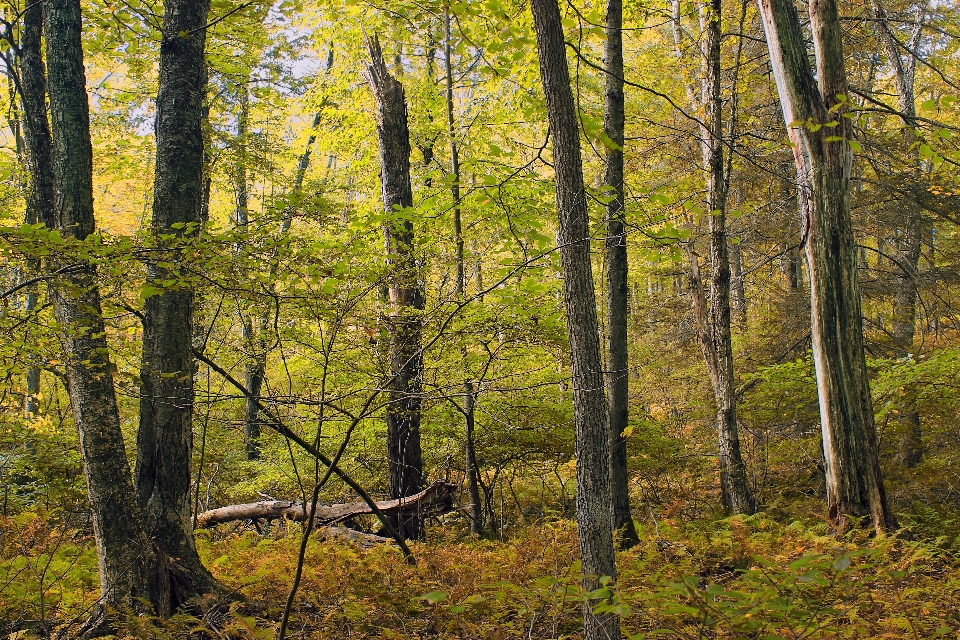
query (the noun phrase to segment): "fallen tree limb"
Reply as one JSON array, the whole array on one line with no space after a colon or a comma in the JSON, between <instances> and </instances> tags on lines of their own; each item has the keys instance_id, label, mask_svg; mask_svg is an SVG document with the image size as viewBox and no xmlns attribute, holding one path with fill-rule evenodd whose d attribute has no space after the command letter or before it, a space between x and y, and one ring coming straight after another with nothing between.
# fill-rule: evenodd
<instances>
[{"instance_id":1,"label":"fallen tree limb","mask_svg":"<svg viewBox=\"0 0 960 640\"><path fill-rule=\"evenodd\" d=\"M275 416L248 390L221 367L209 359L196 349L192 349L193 355L220 375L255 404L263 416L269 419L264 424L305 450L326 466L330 472L335 474L357 493L379 519L387 533L395 540L409 563L417 564L404 539L396 530L386 516L362 487L340 468L336 464L345 449L347 439L342 443L335 460L331 460L285 425ZM360 415L362 415L380 392L376 391L369 396ZM351 425L351 429L360 421L358 416Z\"/></svg>"},{"instance_id":2,"label":"fallen tree limb","mask_svg":"<svg viewBox=\"0 0 960 640\"><path fill-rule=\"evenodd\" d=\"M261 520L286 519L301 522L309 520L309 506L297 501L269 500L253 503L231 505L206 511L197 516L197 528L208 528L219 524L240 520ZM439 480L420 493L400 499L375 502L376 508L384 514L407 516L417 514L421 517L446 513L453 509L453 501L456 485ZM318 527L328 526L342 522L356 516L374 513L374 509L365 502L325 505L318 504L314 516L314 525Z\"/></svg>"}]
</instances>

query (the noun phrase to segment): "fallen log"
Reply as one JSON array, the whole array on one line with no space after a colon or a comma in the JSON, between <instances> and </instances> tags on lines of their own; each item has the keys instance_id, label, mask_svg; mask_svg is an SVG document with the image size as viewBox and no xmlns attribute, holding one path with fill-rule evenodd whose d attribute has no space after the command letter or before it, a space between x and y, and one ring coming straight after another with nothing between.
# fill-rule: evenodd
<instances>
[{"instance_id":1,"label":"fallen log","mask_svg":"<svg viewBox=\"0 0 960 640\"><path fill-rule=\"evenodd\" d=\"M242 520L258 521L263 520L285 519L302 522L309 518L309 507L298 501L268 500L254 503L231 505L206 511L197 516L197 528L208 528L224 523ZM452 510L456 484L438 481L419 493L404 498L377 502L376 506L385 514L408 517L417 514L420 518L446 513ZM374 513L368 504L362 502L329 505L317 504L314 520L314 527L328 527L357 516Z\"/></svg>"}]
</instances>

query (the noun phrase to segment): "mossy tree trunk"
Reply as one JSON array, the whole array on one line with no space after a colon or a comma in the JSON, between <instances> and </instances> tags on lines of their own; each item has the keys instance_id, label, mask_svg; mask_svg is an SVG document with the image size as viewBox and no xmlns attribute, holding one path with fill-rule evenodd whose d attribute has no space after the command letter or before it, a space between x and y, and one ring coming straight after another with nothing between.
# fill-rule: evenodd
<instances>
[{"instance_id":1,"label":"mossy tree trunk","mask_svg":"<svg viewBox=\"0 0 960 640\"><path fill-rule=\"evenodd\" d=\"M194 543L191 510L191 467L193 443L194 361L192 350L195 294L181 265L181 252L175 247L160 252L161 259L147 263L147 281L163 291L146 299L143 317L143 348L141 370L140 422L137 440L136 486L148 536L154 541L162 567L169 568L169 610L163 597L160 614L168 613L197 595L215 590L217 583L201 562ZM166 0L164 7L155 131L157 144L151 229L161 244L160 234L180 239L198 234L204 192L202 115L207 76L203 57L209 0ZM175 281L172 286L164 287L163 282Z\"/></svg>"},{"instance_id":2,"label":"mossy tree trunk","mask_svg":"<svg viewBox=\"0 0 960 640\"><path fill-rule=\"evenodd\" d=\"M86 264L57 281L51 291L65 357L65 371L74 419L78 429L98 557L101 601L79 635L93 637L109 632L107 609L153 612L142 602L157 603L159 592L157 559L145 529L130 472L121 430L110 358L94 265ZM51 175L38 175L36 182L50 181L52 201L45 203L45 221L64 236L82 241L95 232L92 178L92 149L81 37L82 20L79 0L48 0L43 6L49 88L52 148L41 121L43 69L38 59L23 70L30 76L29 122L34 171L45 172L45 158L49 152ZM34 14L27 18L36 29Z\"/></svg>"}]
</instances>

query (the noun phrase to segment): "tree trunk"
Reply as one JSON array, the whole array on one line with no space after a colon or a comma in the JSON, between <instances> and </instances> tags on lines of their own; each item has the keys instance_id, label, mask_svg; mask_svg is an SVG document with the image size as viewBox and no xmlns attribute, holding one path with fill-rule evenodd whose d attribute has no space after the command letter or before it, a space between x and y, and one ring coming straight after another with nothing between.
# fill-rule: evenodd
<instances>
[{"instance_id":1,"label":"tree trunk","mask_svg":"<svg viewBox=\"0 0 960 640\"><path fill-rule=\"evenodd\" d=\"M25 222L29 224L44 223L51 229L55 228L55 220L53 216L54 191L51 152L51 141L46 102L46 72L42 56L41 39L43 24L42 4L34 3L24 8L21 36L20 63L20 95L24 113L25 144L29 176ZM40 367L30 365L27 370L24 411L27 418L34 416L38 410L36 397L40 389ZM26 314L32 313L36 307L37 295L35 287L30 287L26 297ZM32 271L39 271L40 262L34 262Z\"/></svg>"},{"instance_id":2,"label":"tree trunk","mask_svg":"<svg viewBox=\"0 0 960 640\"><path fill-rule=\"evenodd\" d=\"M260 456L259 442L260 434L259 412L254 398L259 398L262 389L265 367L265 344L260 332L255 329L251 317L241 318L243 344L249 359L244 365L244 384L253 397L245 399L244 424L244 443L247 460L258 460ZM243 233L247 232L249 221L249 189L247 175L247 145L249 110L248 86L245 82L238 90L239 111L237 121L237 134L235 147L236 163L234 168L235 222L237 229Z\"/></svg>"},{"instance_id":3,"label":"tree trunk","mask_svg":"<svg viewBox=\"0 0 960 640\"><path fill-rule=\"evenodd\" d=\"M735 323L742 329L747 328L747 309L741 245L737 238L733 238L729 244L729 255L731 274L731 291L730 295L732 316Z\"/></svg>"},{"instance_id":4,"label":"tree trunk","mask_svg":"<svg viewBox=\"0 0 960 640\"><path fill-rule=\"evenodd\" d=\"M610 433L605 396L597 313L590 250L590 227L582 171L579 132L566 57L564 37L557 0L531 0L530 4L535 28L542 81L553 144L559 219L558 238L570 348L577 463L576 468L577 489L576 504L580 553L585 589L594 590L600 586L599 578L606 576L615 581L616 571L611 515L612 511L610 472ZM608 614L595 615L592 611L593 601L584 602L584 639L620 638L619 618Z\"/></svg>"},{"instance_id":5,"label":"tree trunk","mask_svg":"<svg viewBox=\"0 0 960 640\"><path fill-rule=\"evenodd\" d=\"M755 504L747 483L746 470L740 447L736 410L731 323L731 294L732 276L726 225L727 179L723 149L723 135L720 38L721 0L712 0L700 8L700 25L703 38L702 78L699 102L706 112L699 128L703 169L706 175L706 208L709 220L711 269L709 304L704 293L698 257L690 243L687 247L689 270L689 285L696 330L709 375L717 409L716 418L722 502L728 511L735 514L754 512ZM675 0L673 4L674 37L677 54L681 54L680 2ZM738 293L742 294L742 270L738 268ZM691 87L687 92L695 107L697 99ZM735 256L739 267L739 246ZM742 316L745 324L745 303Z\"/></svg>"},{"instance_id":6,"label":"tree trunk","mask_svg":"<svg viewBox=\"0 0 960 640\"><path fill-rule=\"evenodd\" d=\"M721 0L711 0L710 5L701 6L701 20L705 37L704 47L705 51L702 96L707 112L702 130L702 151L704 168L707 174L707 205L710 233L711 278L710 295L710 331L716 369L716 385L714 389L717 408L717 420L722 498L726 508L733 514L750 513L754 512L754 502L747 483L746 470L740 448L737 419L731 329L731 311L730 304L731 276L726 227L727 180L724 165L721 78L720 22L722 15Z\"/></svg>"},{"instance_id":7,"label":"tree trunk","mask_svg":"<svg viewBox=\"0 0 960 640\"><path fill-rule=\"evenodd\" d=\"M107 632L106 608L148 610L141 601L156 602L161 587L157 583L157 560L143 526L121 432L113 378L94 266L89 264L65 277L52 288L54 312L60 327L71 406L79 434L93 522L102 594L100 604L79 635L92 637ZM24 68L30 90L28 113L34 171L52 168L51 175L38 174L35 182L54 186L42 194L53 199L43 204L44 219L63 235L82 240L95 232L92 183L92 151L81 39L81 13L79 0L48 0L43 6L46 35L52 139L52 151L42 122L43 68L38 59ZM32 6L26 11L32 29L38 29Z\"/></svg>"},{"instance_id":8,"label":"tree trunk","mask_svg":"<svg viewBox=\"0 0 960 640\"><path fill-rule=\"evenodd\" d=\"M143 349L141 371L140 423L137 440L136 484L147 533L154 542L163 566L175 558L177 566L170 574L170 611L197 595L215 590L216 582L201 562L194 543L190 501L191 479L194 357L192 351L194 293L189 285L178 284L146 299L143 323ZM152 227L153 234L194 235L200 222L203 193L203 137L201 124L206 78L204 63L205 26L209 7L208 0L166 0L164 8L156 123L156 154ZM165 252L163 261L174 266L161 266L158 262L147 263L147 282L156 282L183 277L179 255L176 250Z\"/></svg>"},{"instance_id":9,"label":"tree trunk","mask_svg":"<svg viewBox=\"0 0 960 640\"><path fill-rule=\"evenodd\" d=\"M450 146L452 179L451 186L451 196L453 203L453 222L455 241L455 296L458 301L463 301L465 293L464 237L463 239L460 200L460 184L461 178L458 147L455 128L452 59L452 42L451 17L448 2L445 6L444 23L444 53L446 92L447 130ZM474 438L476 393L473 382L469 379L464 382L464 411L466 427L465 458L465 471L470 499L471 533L482 536L484 530L479 488L477 463ZM467 353L465 344L461 349L465 367Z\"/></svg>"},{"instance_id":10,"label":"tree trunk","mask_svg":"<svg viewBox=\"0 0 960 640\"><path fill-rule=\"evenodd\" d=\"M388 264L388 290L390 313L386 321L389 333L389 357L390 361L389 404L386 411L389 476L389 496L395 499L413 495L422 489L423 478L420 433L422 372L421 329L424 301L414 249L414 230L409 211L413 203L410 173L410 146L404 90L400 82L388 73L378 39L374 38L366 40L372 63L363 71L377 102L377 131L381 166L382 200L385 213L399 218L385 223L384 232ZM408 519L396 523L407 537L418 539L423 538L423 526L420 518L415 514Z\"/></svg>"},{"instance_id":11,"label":"tree trunk","mask_svg":"<svg viewBox=\"0 0 960 640\"><path fill-rule=\"evenodd\" d=\"M294 501L270 500L254 503L231 505L203 512L198 517L198 528L209 528L219 524L241 520L262 520L285 519L306 523L310 518L311 502L303 503ZM409 516L415 513L437 515L449 512L453 507L456 485L439 481L422 491L403 500L396 499L374 503L385 514L393 515L402 512ZM363 502L326 505L317 505L314 513L313 524L318 527L329 526L346 521L361 515L373 514L373 509Z\"/></svg>"},{"instance_id":12,"label":"tree trunk","mask_svg":"<svg viewBox=\"0 0 960 640\"><path fill-rule=\"evenodd\" d=\"M845 519L869 516L878 533L897 525L887 505L879 463L875 425L864 351L859 281L850 207L851 150L849 145L850 125L843 106L847 90L838 10L835 0L810 0L809 12L817 65L816 81L811 70L797 13L792 0L758 0L780 100L797 168L798 196L810 280L812 346L817 376L826 471L827 500L830 518L842 526ZM815 131L805 123L825 124Z\"/></svg>"},{"instance_id":13,"label":"tree trunk","mask_svg":"<svg viewBox=\"0 0 960 640\"><path fill-rule=\"evenodd\" d=\"M627 330L627 279L628 271L626 239L624 224L624 173L623 156L624 134L624 104L622 36L622 0L607 0L605 60L606 73L605 86L604 131L616 146L606 149L604 184L612 190L613 199L606 206L606 239L605 243L607 280L606 294L608 343L607 372L607 384L611 455L610 466L612 497L612 522L621 548L630 548L639 542L630 510L627 442L623 434L628 426L629 380Z\"/></svg>"},{"instance_id":14,"label":"tree trunk","mask_svg":"<svg viewBox=\"0 0 960 640\"><path fill-rule=\"evenodd\" d=\"M905 210L903 223L895 241L898 261L893 270L893 286L894 290L892 328L895 358L901 359L909 357L914 351L919 265L925 225L920 208L914 204L903 203ZM915 75L916 58L910 55L902 57L883 6L880 0L873 1L879 35L890 64L893 69L899 108L903 122L903 154L907 159L914 155L913 148L916 142ZM922 431L919 412L914 401L908 399L900 409L898 417L899 429L896 458L900 464L909 468L918 465L922 459ZM919 43L926 6L926 1L920 7L917 21L907 47L914 51ZM908 170L918 178L921 169L920 158L915 156Z\"/></svg>"},{"instance_id":15,"label":"tree trunk","mask_svg":"<svg viewBox=\"0 0 960 640\"><path fill-rule=\"evenodd\" d=\"M466 475L470 500L470 521L471 533L482 536L484 529L483 514L478 477L478 465L476 456L474 436L475 424L475 403L476 395L472 381L466 381L464 385L464 410L466 421L466 435L465 458Z\"/></svg>"},{"instance_id":16,"label":"tree trunk","mask_svg":"<svg viewBox=\"0 0 960 640\"><path fill-rule=\"evenodd\" d=\"M453 221L456 247L455 260L456 273L455 286L458 297L463 297L465 288L464 251L464 241L462 233L462 227L460 201L460 176L459 151L456 138L455 127L453 92L451 16L449 10L449 4L446 4L444 18L445 37L444 46L444 52L446 95L447 129L450 147L451 161L451 174L453 179L451 183L451 196L453 200Z\"/></svg>"}]
</instances>

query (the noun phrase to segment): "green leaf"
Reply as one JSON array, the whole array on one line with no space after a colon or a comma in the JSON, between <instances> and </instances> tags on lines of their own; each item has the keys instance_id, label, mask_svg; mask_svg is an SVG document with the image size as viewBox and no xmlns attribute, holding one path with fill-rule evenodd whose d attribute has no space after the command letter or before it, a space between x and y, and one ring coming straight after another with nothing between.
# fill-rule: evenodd
<instances>
[{"instance_id":1,"label":"green leaf","mask_svg":"<svg viewBox=\"0 0 960 640\"><path fill-rule=\"evenodd\" d=\"M140 300L144 301L149 298L159 294L163 292L163 290L148 284L141 285L141 288L139 294Z\"/></svg>"},{"instance_id":2,"label":"green leaf","mask_svg":"<svg viewBox=\"0 0 960 640\"><path fill-rule=\"evenodd\" d=\"M434 605L444 601L448 598L447 594L441 591L437 590L438 591L433 591L426 594L415 599L425 601L430 604Z\"/></svg>"},{"instance_id":3,"label":"green leaf","mask_svg":"<svg viewBox=\"0 0 960 640\"><path fill-rule=\"evenodd\" d=\"M653 193L648 196L650 201L656 204L665 205L670 203L670 199L667 195L660 193Z\"/></svg>"}]
</instances>

